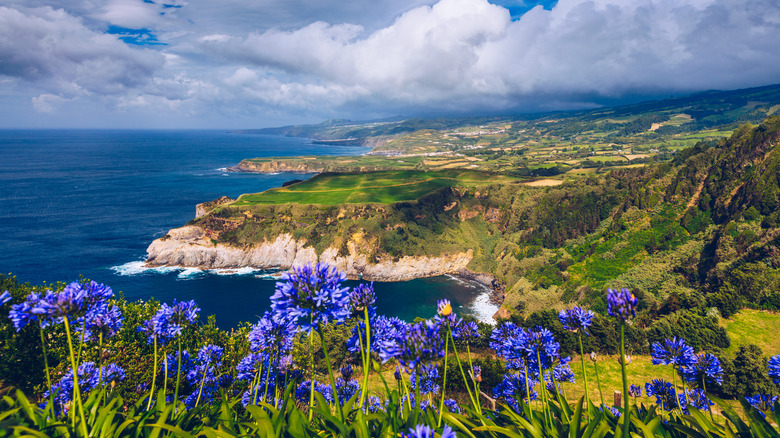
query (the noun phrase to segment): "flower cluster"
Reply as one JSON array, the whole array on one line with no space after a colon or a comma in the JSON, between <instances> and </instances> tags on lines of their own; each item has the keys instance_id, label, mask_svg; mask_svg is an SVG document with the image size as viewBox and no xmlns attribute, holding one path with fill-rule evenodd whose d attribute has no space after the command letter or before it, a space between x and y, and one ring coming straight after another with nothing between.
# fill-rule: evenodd
<instances>
[{"instance_id":1,"label":"flower cluster","mask_svg":"<svg viewBox=\"0 0 780 438\"><path fill-rule=\"evenodd\" d=\"M756 394L750 397L746 397L746 401L752 406L760 412L762 416L766 416L765 412L774 412L774 406L778 399L778 396L774 396L767 394Z\"/></svg>"},{"instance_id":2,"label":"flower cluster","mask_svg":"<svg viewBox=\"0 0 780 438\"><path fill-rule=\"evenodd\" d=\"M341 286L346 279L346 275L335 268L323 263L318 263L314 268L310 265L294 268L292 272L284 273L282 278L285 282L277 282L275 292L271 298L271 307L277 318L294 322L308 333L320 324L331 322L339 323L350 316L350 299L349 288Z\"/></svg>"},{"instance_id":3,"label":"flower cluster","mask_svg":"<svg viewBox=\"0 0 780 438\"><path fill-rule=\"evenodd\" d=\"M108 300L114 296L110 287L93 282L86 283L71 282L61 292L46 291L45 295L33 292L21 303L11 306L9 316L16 330L20 330L30 322L39 321L42 328L52 324L60 324L66 316L77 327L98 319L94 324L105 325L101 322L117 315L118 309L114 310L108 306ZM115 324L112 328L115 332L117 329ZM110 317L105 314L113 312Z\"/></svg>"},{"instance_id":4,"label":"flower cluster","mask_svg":"<svg viewBox=\"0 0 780 438\"><path fill-rule=\"evenodd\" d=\"M677 408L681 402L684 413L687 409L687 402L684 394L677 394L674 387L671 383L661 379L654 379L650 382L645 384L645 388L647 396L655 396L657 405L663 409L669 411Z\"/></svg>"},{"instance_id":5,"label":"flower cluster","mask_svg":"<svg viewBox=\"0 0 780 438\"><path fill-rule=\"evenodd\" d=\"M278 318L270 312L266 312L262 318L252 328L248 335L251 352L262 352L272 350L276 351L279 355L287 355L292 349L294 338L297 333L297 326L291 321Z\"/></svg>"},{"instance_id":6,"label":"flower cluster","mask_svg":"<svg viewBox=\"0 0 780 438\"><path fill-rule=\"evenodd\" d=\"M353 313L361 313L367 308L369 312L369 317L372 317L375 313L376 294L374 293L373 282L369 284L361 284L354 288L349 295L350 305Z\"/></svg>"},{"instance_id":7,"label":"flower cluster","mask_svg":"<svg viewBox=\"0 0 780 438\"><path fill-rule=\"evenodd\" d=\"M496 397L504 397L511 408L517 412L522 412L520 404L523 400L533 401L537 399L537 394L534 389L535 385L539 383L530 376L526 382L525 373L511 372L504 375L502 382L494 388L493 392Z\"/></svg>"},{"instance_id":8,"label":"flower cluster","mask_svg":"<svg viewBox=\"0 0 780 438\"><path fill-rule=\"evenodd\" d=\"M769 377L772 378L775 384L780 385L780 355L775 355L769 359Z\"/></svg>"},{"instance_id":9,"label":"flower cluster","mask_svg":"<svg viewBox=\"0 0 780 438\"><path fill-rule=\"evenodd\" d=\"M430 426L424 425L418 425L414 428L411 428L406 434L402 434L402 438L435 438L435 431ZM439 437L440 438L457 438L456 434L449 425L445 425Z\"/></svg>"},{"instance_id":10,"label":"flower cluster","mask_svg":"<svg viewBox=\"0 0 780 438\"><path fill-rule=\"evenodd\" d=\"M103 367L99 367L93 362L84 362L78 368L77 372L79 388L83 398L95 388L108 386L113 387L116 383L124 380L126 376L124 369L112 363ZM60 381L52 386L51 392L47 391L43 397L47 400L53 399L55 412L62 413L67 413L71 404L71 399L74 387L72 370L68 370L63 376Z\"/></svg>"},{"instance_id":11,"label":"flower cluster","mask_svg":"<svg viewBox=\"0 0 780 438\"><path fill-rule=\"evenodd\" d=\"M630 290L625 288L618 290L608 289L607 297L608 311L609 315L621 321L626 321L636 316L636 309L638 304L638 300Z\"/></svg>"},{"instance_id":12,"label":"flower cluster","mask_svg":"<svg viewBox=\"0 0 780 438\"><path fill-rule=\"evenodd\" d=\"M469 342L479 337L478 327L476 323L472 321L468 322L460 320L452 328L452 335L454 339L462 341Z\"/></svg>"},{"instance_id":13,"label":"flower cluster","mask_svg":"<svg viewBox=\"0 0 780 438\"><path fill-rule=\"evenodd\" d=\"M641 397L642 391L642 390L641 386L632 384L629 388L629 396L636 398Z\"/></svg>"},{"instance_id":14,"label":"flower cluster","mask_svg":"<svg viewBox=\"0 0 780 438\"><path fill-rule=\"evenodd\" d=\"M696 362L696 357L692 348L688 346L683 339L674 337L670 340L668 338L661 342L654 342L651 347L652 365L674 365L678 367L688 367L692 365Z\"/></svg>"},{"instance_id":15,"label":"flower cluster","mask_svg":"<svg viewBox=\"0 0 780 438\"><path fill-rule=\"evenodd\" d=\"M295 392L295 396L301 403L308 404L312 385L312 381L307 379L307 380L299 384L299 385ZM333 403L334 401L333 393L331 385L318 383L315 379L314 384L314 391L322 395L325 400L329 403Z\"/></svg>"},{"instance_id":16,"label":"flower cluster","mask_svg":"<svg viewBox=\"0 0 780 438\"><path fill-rule=\"evenodd\" d=\"M718 358L709 354L699 354L688 358L687 363L683 364L682 370L684 378L689 381L694 382L703 387L709 384L713 384L722 385L724 371Z\"/></svg>"},{"instance_id":17,"label":"flower cluster","mask_svg":"<svg viewBox=\"0 0 780 438\"><path fill-rule=\"evenodd\" d=\"M592 323L592 320L595 315L592 311L582 309L581 307L573 307L575 308L561 310L558 316L560 321L565 329L576 333L578 332L582 332L589 336L589 334L587 330Z\"/></svg>"},{"instance_id":18,"label":"flower cluster","mask_svg":"<svg viewBox=\"0 0 780 438\"><path fill-rule=\"evenodd\" d=\"M8 291L7 290L1 293L0 294L0 306L2 306L4 305L12 299L12 297Z\"/></svg>"},{"instance_id":19,"label":"flower cluster","mask_svg":"<svg viewBox=\"0 0 780 438\"><path fill-rule=\"evenodd\" d=\"M416 391L417 387L418 376L419 374L419 386L420 384L419 393L422 395L430 394L434 395L440 393L440 387L436 382L440 375L436 365L423 365L410 374L411 390Z\"/></svg>"},{"instance_id":20,"label":"flower cluster","mask_svg":"<svg viewBox=\"0 0 780 438\"><path fill-rule=\"evenodd\" d=\"M396 339L383 339L379 344L379 355L383 362L395 358L409 370L415 369L418 365L430 363L444 357L444 346L445 342L441 332L441 328L435 321L425 320L409 325L405 333L397 333Z\"/></svg>"},{"instance_id":21,"label":"flower cluster","mask_svg":"<svg viewBox=\"0 0 780 438\"><path fill-rule=\"evenodd\" d=\"M380 351L381 344L390 345L398 344L398 340L404 339L407 329L407 324L398 318L394 317L388 317L381 315L377 315L370 320L371 332L371 352ZM351 338L347 342L347 347L350 352L357 353L361 351L360 337L366 333L364 321L359 321L357 325L353 329Z\"/></svg>"},{"instance_id":22,"label":"flower cluster","mask_svg":"<svg viewBox=\"0 0 780 438\"><path fill-rule=\"evenodd\" d=\"M150 344L156 336L158 342L164 344L172 339L176 338L186 326L196 321L200 310L196 305L194 300L178 302L175 298L171 307L164 302L153 317L145 322L143 326L139 327L137 331L143 331L148 333Z\"/></svg>"}]
</instances>

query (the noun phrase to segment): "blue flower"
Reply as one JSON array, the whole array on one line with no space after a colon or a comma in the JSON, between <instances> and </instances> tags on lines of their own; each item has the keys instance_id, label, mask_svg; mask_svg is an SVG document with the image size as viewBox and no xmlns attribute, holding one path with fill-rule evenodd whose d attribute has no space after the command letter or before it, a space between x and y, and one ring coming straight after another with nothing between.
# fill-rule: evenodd
<instances>
[{"instance_id":1,"label":"blue flower","mask_svg":"<svg viewBox=\"0 0 780 438\"><path fill-rule=\"evenodd\" d=\"M715 404L707 398L706 395L702 389L692 389L687 391L687 401L688 405L700 410L707 410L711 406Z\"/></svg>"},{"instance_id":2,"label":"blue flower","mask_svg":"<svg viewBox=\"0 0 780 438\"><path fill-rule=\"evenodd\" d=\"M79 367L77 371L79 386L82 396L86 399L87 394L99 385L99 372L102 377L102 386L114 386L116 382L124 380L125 376L125 370L112 363L101 368L96 366L94 362L84 362ZM50 395L54 402L55 412L62 413L67 413L70 406L74 387L73 382L73 372L69 368L58 383L52 385L51 392L45 392L44 398L50 401Z\"/></svg>"},{"instance_id":3,"label":"blue flower","mask_svg":"<svg viewBox=\"0 0 780 438\"><path fill-rule=\"evenodd\" d=\"M409 370L413 370L420 364L430 363L444 357L444 340L441 334L440 326L433 321L429 320L425 320L410 325L404 337L400 339L385 341L381 342L379 354L384 363L392 358L396 359Z\"/></svg>"},{"instance_id":4,"label":"blue flower","mask_svg":"<svg viewBox=\"0 0 780 438\"><path fill-rule=\"evenodd\" d=\"M165 303L162 303L159 309L152 318L144 323L137 331L148 332L150 344L156 335L158 342L164 344L178 336L185 327L196 320L200 310L192 299L191 301L179 302L174 298L173 306L169 306Z\"/></svg>"},{"instance_id":5,"label":"blue flower","mask_svg":"<svg viewBox=\"0 0 780 438\"><path fill-rule=\"evenodd\" d=\"M460 319L452 328L452 335L455 340L460 340L468 342L479 337L478 328L477 324L474 322L466 322Z\"/></svg>"},{"instance_id":6,"label":"blue flower","mask_svg":"<svg viewBox=\"0 0 780 438\"><path fill-rule=\"evenodd\" d=\"M645 388L647 396L656 396L656 404L665 410L670 411L677 408L682 401L683 412L687 411L687 404L685 394L677 394L672 384L662 379L654 379L652 382L646 383Z\"/></svg>"},{"instance_id":7,"label":"blue flower","mask_svg":"<svg viewBox=\"0 0 780 438\"><path fill-rule=\"evenodd\" d=\"M2 306L4 305L12 299L12 297L8 291L7 290L0 294L0 306Z\"/></svg>"},{"instance_id":8,"label":"blue flower","mask_svg":"<svg viewBox=\"0 0 780 438\"><path fill-rule=\"evenodd\" d=\"M591 325L594 314L592 311L582 309L581 307L573 307L575 308L561 310L559 314L559 319L565 329L576 333L577 332L581 331L588 335L589 335L587 328Z\"/></svg>"},{"instance_id":9,"label":"blue flower","mask_svg":"<svg viewBox=\"0 0 780 438\"><path fill-rule=\"evenodd\" d=\"M439 372L437 367L434 363L429 365L423 365L419 367L419 369L411 373L410 378L411 385L410 386L412 391L416 391L416 384L419 370L420 395L429 394L438 394L440 390L440 386L435 382L439 377Z\"/></svg>"},{"instance_id":10,"label":"blue flower","mask_svg":"<svg viewBox=\"0 0 780 438\"><path fill-rule=\"evenodd\" d=\"M277 318L291 320L308 332L315 328L321 323L335 322L340 323L350 316L348 287L342 287L341 283L346 280L346 275L335 268L323 263L319 263L314 267L308 265L293 269L292 273L284 273L282 278L285 282L277 282L275 292L271 298L271 306Z\"/></svg>"},{"instance_id":11,"label":"blue flower","mask_svg":"<svg viewBox=\"0 0 780 438\"><path fill-rule=\"evenodd\" d=\"M494 329L491 335L489 346L497 352L498 356L505 360L507 369L520 369L523 364L522 360L517 359L518 353L518 349L524 351L527 343L531 338L525 329L510 322L507 322Z\"/></svg>"},{"instance_id":12,"label":"blue flower","mask_svg":"<svg viewBox=\"0 0 780 438\"><path fill-rule=\"evenodd\" d=\"M253 381L255 378L256 374L262 370L267 371L269 367L269 358L263 354L255 353L250 353L240 360L236 368L237 374L236 378L240 380Z\"/></svg>"},{"instance_id":13,"label":"blue flower","mask_svg":"<svg viewBox=\"0 0 780 438\"><path fill-rule=\"evenodd\" d=\"M386 410L383 400L378 397L369 394L367 401L367 408L368 412L374 413Z\"/></svg>"},{"instance_id":14,"label":"blue flower","mask_svg":"<svg viewBox=\"0 0 780 438\"><path fill-rule=\"evenodd\" d=\"M89 341L98 339L101 333L105 339L113 336L121 330L123 323L123 317L119 308L114 305L110 305L106 302L100 302L93 305L81 321L86 321L86 326L85 341ZM80 326L76 331L80 333Z\"/></svg>"},{"instance_id":15,"label":"blue flower","mask_svg":"<svg viewBox=\"0 0 780 438\"><path fill-rule=\"evenodd\" d=\"M629 396L636 398L641 397L642 390L641 386L632 384L629 388Z\"/></svg>"},{"instance_id":16,"label":"blue flower","mask_svg":"<svg viewBox=\"0 0 780 438\"><path fill-rule=\"evenodd\" d=\"M26 326L30 322L39 321L38 315L32 312L32 309L37 307L41 297L39 293L31 292L23 302L11 305L11 309L9 313L9 316L17 332ZM40 325L45 326L42 320Z\"/></svg>"},{"instance_id":17,"label":"blue flower","mask_svg":"<svg viewBox=\"0 0 780 438\"><path fill-rule=\"evenodd\" d=\"M282 355L289 353L292 349L294 338L297 333L297 327L292 321L276 318L271 312L266 312L249 333L248 338L250 345L250 349L254 352L272 351Z\"/></svg>"},{"instance_id":18,"label":"blue flower","mask_svg":"<svg viewBox=\"0 0 780 438\"><path fill-rule=\"evenodd\" d=\"M502 382L494 388L493 392L496 397L504 397L512 409L516 412L521 412L522 410L519 403L525 399L529 399L526 390L526 385L525 374L521 372L511 372L504 375ZM534 387L538 382L529 375L527 387L530 392L530 400L536 400L537 396Z\"/></svg>"},{"instance_id":19,"label":"blue flower","mask_svg":"<svg viewBox=\"0 0 780 438\"><path fill-rule=\"evenodd\" d=\"M361 390L360 385L356 380L346 380L343 378L338 378L335 383L339 402L342 406L354 396L360 393Z\"/></svg>"},{"instance_id":20,"label":"blue flower","mask_svg":"<svg viewBox=\"0 0 780 438\"><path fill-rule=\"evenodd\" d=\"M444 401L444 406L446 407L449 412L456 413L461 413L461 411L460 407L455 399L449 398Z\"/></svg>"},{"instance_id":21,"label":"blue flower","mask_svg":"<svg viewBox=\"0 0 780 438\"><path fill-rule=\"evenodd\" d=\"M682 367L684 379L692 382L696 382L702 387L708 383L713 384L722 385L724 371L718 358L709 354L701 354L697 355L693 355L690 361Z\"/></svg>"},{"instance_id":22,"label":"blue flower","mask_svg":"<svg viewBox=\"0 0 780 438\"><path fill-rule=\"evenodd\" d=\"M295 397L302 403L308 404L311 390L311 380L306 380L299 385L295 393ZM332 389L330 385L322 384L318 383L315 379L314 384L314 390L322 395L325 400L329 403L333 403L334 401Z\"/></svg>"},{"instance_id":23,"label":"blue flower","mask_svg":"<svg viewBox=\"0 0 780 438\"><path fill-rule=\"evenodd\" d=\"M434 319L439 323L445 325L453 326L457 324L458 318L453 309L451 302L446 299L437 301L437 315Z\"/></svg>"},{"instance_id":24,"label":"blue flower","mask_svg":"<svg viewBox=\"0 0 780 438\"><path fill-rule=\"evenodd\" d=\"M388 317L380 315L374 317L370 320L371 332L371 352L379 352L383 343L388 348L401 343L406 333L407 325L405 322L395 317ZM365 322L360 320L353 329L351 338L347 342L348 351L355 353L362 351L361 342L361 336L363 337L362 342L365 342Z\"/></svg>"},{"instance_id":25,"label":"blue flower","mask_svg":"<svg viewBox=\"0 0 780 438\"><path fill-rule=\"evenodd\" d=\"M353 369L352 368L349 364L344 364L340 369L342 376L346 381L350 380L353 373Z\"/></svg>"},{"instance_id":26,"label":"blue flower","mask_svg":"<svg viewBox=\"0 0 780 438\"><path fill-rule=\"evenodd\" d=\"M674 337L670 340L665 338L663 342L654 342L651 347L652 365L668 365L672 364L681 367L690 366L696 359L692 348L686 345L685 341L680 338Z\"/></svg>"},{"instance_id":27,"label":"blue flower","mask_svg":"<svg viewBox=\"0 0 780 438\"><path fill-rule=\"evenodd\" d=\"M636 316L636 308L638 304L638 300L630 290L625 288L618 290L608 289L607 297L608 311L609 315L621 321L625 321Z\"/></svg>"},{"instance_id":28,"label":"blue flower","mask_svg":"<svg viewBox=\"0 0 780 438\"><path fill-rule=\"evenodd\" d=\"M556 341L552 332L540 326L536 326L534 329L527 332L528 338L523 341L522 346L518 345L518 347L522 347L520 354L527 362L531 366L535 368L540 367L544 369L551 368L559 358L560 344ZM510 358L519 359L522 357L510 354ZM541 359L541 365L538 363Z\"/></svg>"},{"instance_id":29,"label":"blue flower","mask_svg":"<svg viewBox=\"0 0 780 438\"><path fill-rule=\"evenodd\" d=\"M769 359L768 367L769 371L768 376L773 379L774 384L780 385L780 355L775 355Z\"/></svg>"},{"instance_id":30,"label":"blue flower","mask_svg":"<svg viewBox=\"0 0 780 438\"><path fill-rule=\"evenodd\" d=\"M369 310L369 319L375 314L375 307L376 297L373 286L373 281L369 284L361 284L354 288L349 295L350 305L353 311L353 312L362 314L365 308Z\"/></svg>"},{"instance_id":31,"label":"blue flower","mask_svg":"<svg viewBox=\"0 0 780 438\"><path fill-rule=\"evenodd\" d=\"M402 434L402 438L435 438L435 433L434 429L427 425L421 424L409 429L408 433ZM457 438L456 434L449 425L445 425L439 436L441 438Z\"/></svg>"},{"instance_id":32,"label":"blue flower","mask_svg":"<svg viewBox=\"0 0 780 438\"><path fill-rule=\"evenodd\" d=\"M746 397L746 401L752 406L760 412L762 416L766 416L765 412L769 411L774 412L775 403L778 399L778 396L774 396L769 394L756 394L750 397Z\"/></svg>"}]
</instances>

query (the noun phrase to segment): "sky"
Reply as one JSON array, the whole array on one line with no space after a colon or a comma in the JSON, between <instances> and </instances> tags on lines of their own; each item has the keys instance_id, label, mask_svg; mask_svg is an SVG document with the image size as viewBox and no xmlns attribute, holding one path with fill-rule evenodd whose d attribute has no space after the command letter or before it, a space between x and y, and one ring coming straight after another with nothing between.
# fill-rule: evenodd
<instances>
[{"instance_id":1,"label":"sky","mask_svg":"<svg viewBox=\"0 0 780 438\"><path fill-rule=\"evenodd\" d=\"M587 108L684 94L709 89L734 89L780 83L780 0L445 0L0 0L0 128L101 128L242 129L317 122L337 118L363 120L397 116L449 116Z\"/></svg>"}]
</instances>

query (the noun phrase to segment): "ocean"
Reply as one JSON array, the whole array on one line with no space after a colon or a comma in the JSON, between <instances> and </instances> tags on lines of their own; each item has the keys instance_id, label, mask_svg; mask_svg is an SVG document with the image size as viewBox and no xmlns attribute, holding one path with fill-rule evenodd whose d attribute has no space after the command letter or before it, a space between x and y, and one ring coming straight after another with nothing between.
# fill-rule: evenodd
<instances>
[{"instance_id":1,"label":"ocean","mask_svg":"<svg viewBox=\"0 0 780 438\"><path fill-rule=\"evenodd\" d=\"M289 174L264 175L226 172L225 168L236 165L241 159L268 156L323 155L353 155L367 153L368 149L360 147L317 145L305 139L263 135L237 134L224 131L0 130L0 272L16 275L20 281L34 284L75 281L82 277L106 284L129 300L153 298L165 302L194 299L202 309L201 316L215 315L218 326L228 329L244 321L253 322L268 309L276 282L271 271L209 271L168 268L148 269L143 266L147 246L156 238L194 218L196 204L226 195L234 198L243 193L260 192L301 176ZM472 314L487 322L497 308L488 301L486 287L445 276L402 282L376 284L378 312L408 320L435 315L436 301L445 298L452 301L458 311Z\"/></svg>"}]
</instances>

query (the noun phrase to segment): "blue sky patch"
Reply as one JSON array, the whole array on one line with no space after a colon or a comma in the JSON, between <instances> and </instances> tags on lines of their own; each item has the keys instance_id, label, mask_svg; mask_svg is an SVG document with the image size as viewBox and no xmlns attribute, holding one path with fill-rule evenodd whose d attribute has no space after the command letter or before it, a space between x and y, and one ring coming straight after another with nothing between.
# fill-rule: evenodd
<instances>
[{"instance_id":1,"label":"blue sky patch","mask_svg":"<svg viewBox=\"0 0 780 438\"><path fill-rule=\"evenodd\" d=\"M557 0L492 0L491 3L499 5L506 8L510 11L511 17L513 20L517 20L524 14L533 8L541 4L545 10L550 10L557 4Z\"/></svg>"},{"instance_id":2,"label":"blue sky patch","mask_svg":"<svg viewBox=\"0 0 780 438\"><path fill-rule=\"evenodd\" d=\"M165 45L167 44L159 41L152 31L146 28L138 29L133 29L110 25L106 33L113 35L117 35L117 38L128 44L142 46Z\"/></svg>"}]
</instances>

